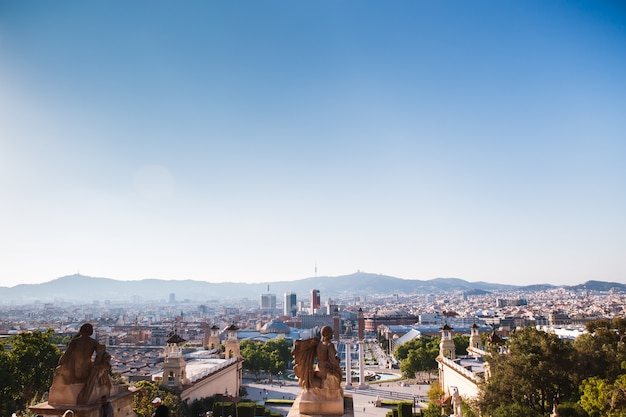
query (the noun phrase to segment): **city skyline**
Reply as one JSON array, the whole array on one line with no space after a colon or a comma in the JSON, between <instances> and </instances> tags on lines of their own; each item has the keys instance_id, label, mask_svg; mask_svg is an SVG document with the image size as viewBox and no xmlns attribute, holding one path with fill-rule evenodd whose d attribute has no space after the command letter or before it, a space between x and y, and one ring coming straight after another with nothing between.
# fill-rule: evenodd
<instances>
[{"instance_id":1,"label":"city skyline","mask_svg":"<svg viewBox=\"0 0 626 417\"><path fill-rule=\"evenodd\" d=\"M318 275L337 276L360 271L424 280L442 277L520 285L549 283L570 285L592 280L626 282L626 208L626 54L626 10L621 2L530 2L506 4L485 0L470 4L417 2L218 3L113 2L91 3L69 1L61 4L0 2L0 192L3 196L0 286L45 282L75 273L126 280L189 279L213 282L264 282L294 280Z\"/></svg>"}]
</instances>

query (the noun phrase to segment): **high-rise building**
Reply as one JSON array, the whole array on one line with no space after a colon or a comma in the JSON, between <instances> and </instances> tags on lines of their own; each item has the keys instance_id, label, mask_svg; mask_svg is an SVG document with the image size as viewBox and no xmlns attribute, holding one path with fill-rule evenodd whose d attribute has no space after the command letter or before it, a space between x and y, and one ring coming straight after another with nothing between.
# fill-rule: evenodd
<instances>
[{"instance_id":1,"label":"high-rise building","mask_svg":"<svg viewBox=\"0 0 626 417\"><path fill-rule=\"evenodd\" d=\"M311 314L313 314L318 310L321 308L321 304L320 291L316 289L312 289L311 292Z\"/></svg>"},{"instance_id":2,"label":"high-rise building","mask_svg":"<svg viewBox=\"0 0 626 417\"><path fill-rule=\"evenodd\" d=\"M263 310L272 310L276 309L276 296L275 294L265 293L266 294L261 294L260 304L260 308Z\"/></svg>"},{"instance_id":3,"label":"high-rise building","mask_svg":"<svg viewBox=\"0 0 626 417\"><path fill-rule=\"evenodd\" d=\"M284 292L283 313L285 316L294 317L297 312L297 297L296 293L286 292L285 294Z\"/></svg>"},{"instance_id":4,"label":"high-rise building","mask_svg":"<svg viewBox=\"0 0 626 417\"><path fill-rule=\"evenodd\" d=\"M326 302L325 309L325 314L333 315L336 310L338 310L339 306L338 304L330 299Z\"/></svg>"}]
</instances>

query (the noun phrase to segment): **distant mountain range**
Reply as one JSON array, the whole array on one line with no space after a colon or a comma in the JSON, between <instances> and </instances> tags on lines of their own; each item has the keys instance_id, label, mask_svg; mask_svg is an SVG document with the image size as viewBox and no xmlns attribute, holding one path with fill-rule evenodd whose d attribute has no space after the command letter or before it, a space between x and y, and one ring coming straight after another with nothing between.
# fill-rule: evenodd
<instances>
[{"instance_id":1,"label":"distant mountain range","mask_svg":"<svg viewBox=\"0 0 626 417\"><path fill-rule=\"evenodd\" d=\"M463 291L469 294L478 294L496 291L538 291L558 287L550 284L526 286L519 286L481 282L470 282L456 278L439 278L428 280L411 280L376 274L359 272L349 275L330 277L315 277L297 280L266 283L213 283L191 280L171 280L149 279L134 281L123 281L107 278L96 278L77 274L63 277L42 284L23 284L12 287L0 287L0 303L5 304L58 301L66 301L91 303L95 301L135 301L168 300L172 292L177 300L203 301L248 298L257 300L262 293L274 293L280 301L284 292L295 292L299 299L309 299L310 289L319 289L324 300L330 297L346 297L380 294L438 294L457 291ZM583 290L607 291L613 289L617 291L626 291L626 285L613 282L589 281L582 284L565 288Z\"/></svg>"}]
</instances>

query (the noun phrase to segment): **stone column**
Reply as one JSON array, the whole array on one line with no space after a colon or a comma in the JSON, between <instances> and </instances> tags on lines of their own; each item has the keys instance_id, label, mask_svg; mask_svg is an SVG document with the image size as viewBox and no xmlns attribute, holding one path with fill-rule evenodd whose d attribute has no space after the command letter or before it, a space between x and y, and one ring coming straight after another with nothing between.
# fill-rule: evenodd
<instances>
[{"instance_id":1,"label":"stone column","mask_svg":"<svg viewBox=\"0 0 626 417\"><path fill-rule=\"evenodd\" d=\"M352 370L351 369L351 346L352 340L348 339L345 343L346 348L345 351L345 356L346 354L345 361L346 379L345 388L352 388L351 375Z\"/></svg>"},{"instance_id":2,"label":"stone column","mask_svg":"<svg viewBox=\"0 0 626 417\"><path fill-rule=\"evenodd\" d=\"M363 312L361 308L359 308L358 313L358 340L359 350L359 388L362 389L369 387L365 382L365 377L364 354L365 337L364 324L364 316Z\"/></svg>"},{"instance_id":3,"label":"stone column","mask_svg":"<svg viewBox=\"0 0 626 417\"><path fill-rule=\"evenodd\" d=\"M365 337L364 322L364 314L361 307L360 309L359 307L357 319L358 321L358 340L363 341Z\"/></svg>"},{"instance_id":4,"label":"stone column","mask_svg":"<svg viewBox=\"0 0 626 417\"><path fill-rule=\"evenodd\" d=\"M362 389L368 388L368 386L365 382L365 377L364 354L364 347L365 343L362 339L358 341L359 347L359 388Z\"/></svg>"},{"instance_id":5,"label":"stone column","mask_svg":"<svg viewBox=\"0 0 626 417\"><path fill-rule=\"evenodd\" d=\"M334 311L333 314L333 332L334 340L338 342L341 338L340 336L341 326L341 322L337 307Z\"/></svg>"}]
</instances>

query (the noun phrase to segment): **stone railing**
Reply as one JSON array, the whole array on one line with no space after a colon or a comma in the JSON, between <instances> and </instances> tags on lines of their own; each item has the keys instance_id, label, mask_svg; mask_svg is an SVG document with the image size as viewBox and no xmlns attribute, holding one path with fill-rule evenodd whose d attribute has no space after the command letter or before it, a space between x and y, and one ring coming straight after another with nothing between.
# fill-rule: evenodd
<instances>
[{"instance_id":1,"label":"stone railing","mask_svg":"<svg viewBox=\"0 0 626 417\"><path fill-rule=\"evenodd\" d=\"M225 360L221 363L202 372L193 376L193 378L190 382L194 382L206 377L207 376L227 367L234 363L238 361L238 357L235 357Z\"/></svg>"},{"instance_id":2,"label":"stone railing","mask_svg":"<svg viewBox=\"0 0 626 417\"><path fill-rule=\"evenodd\" d=\"M440 361L464 376L475 382L482 382L482 377L461 365L450 359L443 357L438 358Z\"/></svg>"}]
</instances>

